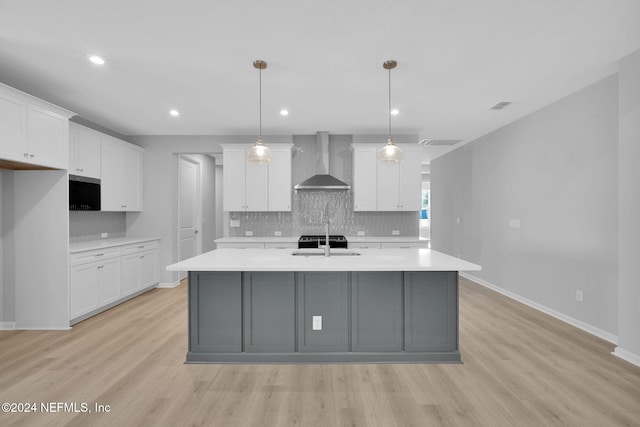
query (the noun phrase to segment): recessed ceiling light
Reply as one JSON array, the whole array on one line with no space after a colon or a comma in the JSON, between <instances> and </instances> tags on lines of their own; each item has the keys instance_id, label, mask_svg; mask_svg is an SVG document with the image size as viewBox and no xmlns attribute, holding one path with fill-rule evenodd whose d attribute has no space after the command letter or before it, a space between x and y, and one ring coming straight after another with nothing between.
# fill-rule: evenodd
<instances>
[{"instance_id":1,"label":"recessed ceiling light","mask_svg":"<svg viewBox=\"0 0 640 427\"><path fill-rule=\"evenodd\" d=\"M390 114L395 116L399 114L399 110L397 109L392 109L390 112Z\"/></svg>"},{"instance_id":2,"label":"recessed ceiling light","mask_svg":"<svg viewBox=\"0 0 640 427\"><path fill-rule=\"evenodd\" d=\"M287 116L289 114L288 110L284 109L283 108L280 112L281 115L283 116Z\"/></svg>"},{"instance_id":3,"label":"recessed ceiling light","mask_svg":"<svg viewBox=\"0 0 640 427\"><path fill-rule=\"evenodd\" d=\"M172 116L176 117L180 115L180 112L177 110L173 109L169 111L169 114Z\"/></svg>"},{"instance_id":4,"label":"recessed ceiling light","mask_svg":"<svg viewBox=\"0 0 640 427\"><path fill-rule=\"evenodd\" d=\"M93 63L97 65L104 65L105 63L104 59L102 57L95 55L91 55L90 57L89 55L89 60Z\"/></svg>"}]
</instances>

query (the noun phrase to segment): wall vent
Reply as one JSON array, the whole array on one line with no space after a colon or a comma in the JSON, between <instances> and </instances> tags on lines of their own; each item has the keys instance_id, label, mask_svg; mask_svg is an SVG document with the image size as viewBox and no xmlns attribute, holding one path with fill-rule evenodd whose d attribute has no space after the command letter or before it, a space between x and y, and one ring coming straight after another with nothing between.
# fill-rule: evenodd
<instances>
[{"instance_id":1,"label":"wall vent","mask_svg":"<svg viewBox=\"0 0 640 427\"><path fill-rule=\"evenodd\" d=\"M492 110L499 110L503 109L512 103L511 101L501 101L503 102L499 102L491 107L489 108Z\"/></svg>"},{"instance_id":2,"label":"wall vent","mask_svg":"<svg viewBox=\"0 0 640 427\"><path fill-rule=\"evenodd\" d=\"M462 141L463 140L455 139L423 139L419 141L419 144L426 146L452 146Z\"/></svg>"}]
</instances>

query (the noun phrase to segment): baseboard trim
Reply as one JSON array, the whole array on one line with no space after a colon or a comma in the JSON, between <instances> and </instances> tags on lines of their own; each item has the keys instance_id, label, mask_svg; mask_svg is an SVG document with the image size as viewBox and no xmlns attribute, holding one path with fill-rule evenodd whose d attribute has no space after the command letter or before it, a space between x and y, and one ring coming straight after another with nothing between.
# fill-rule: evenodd
<instances>
[{"instance_id":1,"label":"baseboard trim","mask_svg":"<svg viewBox=\"0 0 640 427\"><path fill-rule=\"evenodd\" d=\"M0 330L14 330L15 328L15 322L0 322Z\"/></svg>"},{"instance_id":2,"label":"baseboard trim","mask_svg":"<svg viewBox=\"0 0 640 427\"><path fill-rule=\"evenodd\" d=\"M159 283L157 286L157 288L174 288L180 285L180 280L170 283L168 282L163 283Z\"/></svg>"},{"instance_id":3,"label":"baseboard trim","mask_svg":"<svg viewBox=\"0 0 640 427\"><path fill-rule=\"evenodd\" d=\"M618 344L618 336L610 333L594 326L579 320L538 303L479 278L464 272L459 272L461 276L519 302L571 325L607 341L613 344Z\"/></svg>"},{"instance_id":4,"label":"baseboard trim","mask_svg":"<svg viewBox=\"0 0 640 427\"><path fill-rule=\"evenodd\" d=\"M640 367L640 356L633 353L624 349L619 346L617 346L611 354L630 363Z\"/></svg>"}]
</instances>

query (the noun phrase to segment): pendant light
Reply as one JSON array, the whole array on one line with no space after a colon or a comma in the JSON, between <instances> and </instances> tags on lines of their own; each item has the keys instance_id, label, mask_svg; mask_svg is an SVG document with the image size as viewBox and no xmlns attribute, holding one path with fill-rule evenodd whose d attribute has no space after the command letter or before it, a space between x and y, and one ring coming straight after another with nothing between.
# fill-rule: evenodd
<instances>
[{"instance_id":1,"label":"pendant light","mask_svg":"<svg viewBox=\"0 0 640 427\"><path fill-rule=\"evenodd\" d=\"M393 161L397 162L403 160L403 155L401 149L396 145L393 142L391 134L391 70L397 66L397 62L394 60L388 60L383 63L383 68L389 71L389 88L388 92L389 108L387 113L388 115L388 139L387 144L378 151L378 161Z\"/></svg>"},{"instance_id":2,"label":"pendant light","mask_svg":"<svg viewBox=\"0 0 640 427\"><path fill-rule=\"evenodd\" d=\"M257 60L253 62L253 66L259 70L259 119L259 135L255 145L248 150L246 157L247 161L251 163L264 164L270 163L272 159L271 153L269 147L263 143L261 134L262 116L261 74L263 69L267 69L267 63L262 60Z\"/></svg>"}]
</instances>

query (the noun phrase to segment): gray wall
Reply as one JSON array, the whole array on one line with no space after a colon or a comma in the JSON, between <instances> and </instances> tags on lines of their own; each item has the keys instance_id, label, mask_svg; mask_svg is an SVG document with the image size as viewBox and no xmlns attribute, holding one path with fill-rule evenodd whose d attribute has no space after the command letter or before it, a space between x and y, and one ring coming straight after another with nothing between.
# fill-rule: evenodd
<instances>
[{"instance_id":1,"label":"gray wall","mask_svg":"<svg viewBox=\"0 0 640 427\"><path fill-rule=\"evenodd\" d=\"M14 220L15 216L14 211L14 172L10 170L0 170L0 179L1 205L0 212L1 220L0 224L2 257L1 261L0 308L0 322L13 322L15 319L15 257Z\"/></svg>"},{"instance_id":2,"label":"gray wall","mask_svg":"<svg viewBox=\"0 0 640 427\"><path fill-rule=\"evenodd\" d=\"M640 180L640 50L620 61L619 83L620 89L619 112L619 211L619 342L616 353L630 353L636 364L640 364L640 205L640 192L638 188Z\"/></svg>"},{"instance_id":3,"label":"gray wall","mask_svg":"<svg viewBox=\"0 0 640 427\"><path fill-rule=\"evenodd\" d=\"M615 336L618 332L618 220L617 216L618 194L618 78L616 74L464 146L431 162L432 248L481 264L484 270L473 275L489 283ZM584 303L576 302L576 290L584 291ZM510 228L509 220L521 220L521 228Z\"/></svg>"}]
</instances>

